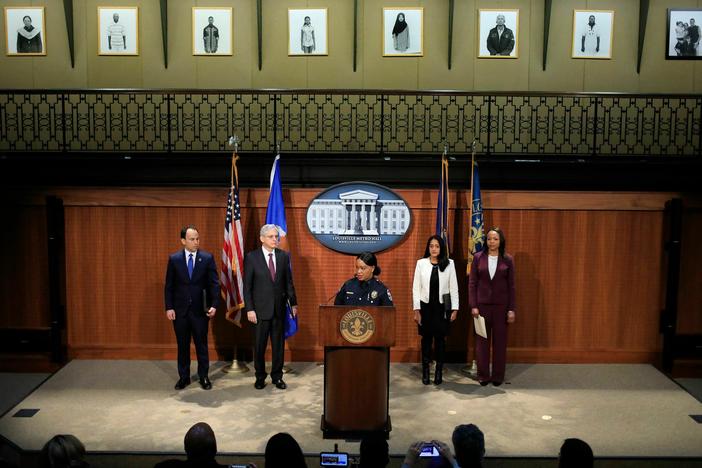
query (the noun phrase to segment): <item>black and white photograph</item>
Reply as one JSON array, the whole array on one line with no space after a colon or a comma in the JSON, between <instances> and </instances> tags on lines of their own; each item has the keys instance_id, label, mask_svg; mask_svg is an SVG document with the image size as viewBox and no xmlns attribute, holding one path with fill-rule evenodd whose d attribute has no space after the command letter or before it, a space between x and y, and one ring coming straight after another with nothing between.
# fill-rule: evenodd
<instances>
[{"instance_id":1,"label":"black and white photograph","mask_svg":"<svg viewBox=\"0 0 702 468\"><path fill-rule=\"evenodd\" d=\"M573 19L572 54L572 58L587 59L612 59L612 54L614 16L614 11L608 10L574 10Z\"/></svg>"},{"instance_id":2,"label":"black and white photograph","mask_svg":"<svg viewBox=\"0 0 702 468\"><path fill-rule=\"evenodd\" d=\"M6 38L6 54L13 56L35 56L46 55L46 42L44 14L44 7L5 7L4 11Z\"/></svg>"},{"instance_id":3,"label":"black and white photograph","mask_svg":"<svg viewBox=\"0 0 702 468\"><path fill-rule=\"evenodd\" d=\"M320 8L318 9L288 9L288 56L323 56L328 55L328 33L327 8Z\"/></svg>"},{"instance_id":4,"label":"black and white photograph","mask_svg":"<svg viewBox=\"0 0 702 468\"><path fill-rule=\"evenodd\" d=\"M702 9L667 9L667 34L666 59L689 60L694 60L702 58L702 49L700 46L700 26L702 22Z\"/></svg>"},{"instance_id":5,"label":"black and white photograph","mask_svg":"<svg viewBox=\"0 0 702 468\"><path fill-rule=\"evenodd\" d=\"M233 53L233 16L231 7L192 7L192 54L206 56L231 56Z\"/></svg>"},{"instance_id":6,"label":"black and white photograph","mask_svg":"<svg viewBox=\"0 0 702 468\"><path fill-rule=\"evenodd\" d=\"M139 55L138 18L138 7L98 7L98 55Z\"/></svg>"},{"instance_id":7,"label":"black and white photograph","mask_svg":"<svg viewBox=\"0 0 702 468\"><path fill-rule=\"evenodd\" d=\"M509 10L479 9L479 16L478 39L478 58L518 58L519 10Z\"/></svg>"},{"instance_id":8,"label":"black and white photograph","mask_svg":"<svg viewBox=\"0 0 702 468\"><path fill-rule=\"evenodd\" d=\"M423 56L423 8L419 7L404 7L400 8L395 7L391 8L383 8L383 56L389 57L408 56Z\"/></svg>"}]
</instances>

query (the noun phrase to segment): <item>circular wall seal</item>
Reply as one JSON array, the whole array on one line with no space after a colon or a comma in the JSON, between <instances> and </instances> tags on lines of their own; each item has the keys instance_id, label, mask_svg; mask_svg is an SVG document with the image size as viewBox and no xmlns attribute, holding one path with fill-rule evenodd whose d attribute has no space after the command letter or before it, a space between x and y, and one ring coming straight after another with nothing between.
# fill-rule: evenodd
<instances>
[{"instance_id":1,"label":"circular wall seal","mask_svg":"<svg viewBox=\"0 0 702 468\"><path fill-rule=\"evenodd\" d=\"M373 335L375 331L375 321L371 314L364 310L360 309L354 309L345 313L342 317L340 323L340 331L344 339L353 344L361 344L369 340Z\"/></svg>"},{"instance_id":2,"label":"circular wall seal","mask_svg":"<svg viewBox=\"0 0 702 468\"><path fill-rule=\"evenodd\" d=\"M336 185L325 190L316 196L310 203L307 210L307 226L312 236L325 246L341 253L358 254L364 251L377 252L388 249L402 241L410 230L413 216L408 205L402 197L387 187L368 182L349 182Z\"/></svg>"}]
</instances>

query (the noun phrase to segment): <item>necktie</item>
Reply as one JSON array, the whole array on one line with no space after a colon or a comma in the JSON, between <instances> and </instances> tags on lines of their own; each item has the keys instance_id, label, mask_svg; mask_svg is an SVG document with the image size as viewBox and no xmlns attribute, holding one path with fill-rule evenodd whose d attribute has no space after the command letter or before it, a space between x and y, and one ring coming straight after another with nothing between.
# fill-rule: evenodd
<instances>
[{"instance_id":1,"label":"necktie","mask_svg":"<svg viewBox=\"0 0 702 468\"><path fill-rule=\"evenodd\" d=\"M187 265L188 269L189 278L192 278L193 269L194 269L193 255L194 254L190 253Z\"/></svg>"},{"instance_id":2,"label":"necktie","mask_svg":"<svg viewBox=\"0 0 702 468\"><path fill-rule=\"evenodd\" d=\"M269 253L268 255L269 257L268 266L272 280L275 281L276 270L275 269L275 265L273 261L273 253Z\"/></svg>"}]
</instances>

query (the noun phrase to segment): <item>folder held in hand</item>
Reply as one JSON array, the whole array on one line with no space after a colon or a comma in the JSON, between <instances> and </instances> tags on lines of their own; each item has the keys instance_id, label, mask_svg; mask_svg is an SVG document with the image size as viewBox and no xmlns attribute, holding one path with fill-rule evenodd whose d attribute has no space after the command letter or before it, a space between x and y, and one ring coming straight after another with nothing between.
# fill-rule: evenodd
<instances>
[{"instance_id":1,"label":"folder held in hand","mask_svg":"<svg viewBox=\"0 0 702 468\"><path fill-rule=\"evenodd\" d=\"M478 317L474 317L474 325L475 333L480 336L487 339L487 334L485 321L484 317L479 315Z\"/></svg>"}]
</instances>

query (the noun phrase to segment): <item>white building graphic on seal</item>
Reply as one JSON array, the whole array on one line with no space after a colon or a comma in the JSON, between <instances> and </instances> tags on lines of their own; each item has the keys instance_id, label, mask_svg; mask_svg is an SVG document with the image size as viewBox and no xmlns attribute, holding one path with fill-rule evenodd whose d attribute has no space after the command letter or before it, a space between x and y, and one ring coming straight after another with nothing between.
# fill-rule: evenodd
<instances>
[{"instance_id":1,"label":"white building graphic on seal","mask_svg":"<svg viewBox=\"0 0 702 468\"><path fill-rule=\"evenodd\" d=\"M314 234L357 235L367 235L376 236L385 234L392 235L403 235L410 226L410 211L403 200L380 200L378 194L359 189L355 189L344 193L340 193L338 199L316 199L310 205L307 212L307 221L310 231Z\"/></svg>"}]
</instances>

